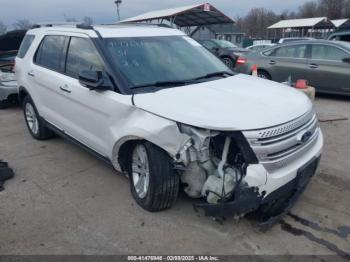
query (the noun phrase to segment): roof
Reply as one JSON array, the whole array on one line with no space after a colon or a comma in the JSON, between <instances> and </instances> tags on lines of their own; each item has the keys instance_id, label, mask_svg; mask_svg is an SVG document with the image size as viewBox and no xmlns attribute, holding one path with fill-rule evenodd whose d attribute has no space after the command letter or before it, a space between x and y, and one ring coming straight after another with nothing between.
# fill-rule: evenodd
<instances>
[{"instance_id":1,"label":"roof","mask_svg":"<svg viewBox=\"0 0 350 262\"><path fill-rule=\"evenodd\" d=\"M315 18L310 18L298 19L282 20L268 27L268 29L273 29L292 28L313 28L311 27L320 28L325 28L334 27L334 25L329 21L327 17L319 17Z\"/></svg>"},{"instance_id":2,"label":"roof","mask_svg":"<svg viewBox=\"0 0 350 262\"><path fill-rule=\"evenodd\" d=\"M27 33L31 34L40 35L45 34L48 32L55 32L78 33L82 33L89 36L94 38L98 37L95 30L104 38L120 37L141 37L164 36L182 36L187 34L177 29L156 25L141 23L120 23L118 24L113 24L95 25L90 28L82 28L75 25L58 25L39 27L32 29Z\"/></svg>"},{"instance_id":3,"label":"roof","mask_svg":"<svg viewBox=\"0 0 350 262\"><path fill-rule=\"evenodd\" d=\"M153 11L130 18L124 20L121 22L137 22L153 20L158 19L165 19L170 21L172 17L175 24L181 27L188 26L196 26L216 24L229 23L234 23L234 21L230 18L211 5L206 3L202 4L192 5L162 10Z\"/></svg>"},{"instance_id":4,"label":"roof","mask_svg":"<svg viewBox=\"0 0 350 262\"><path fill-rule=\"evenodd\" d=\"M340 28L338 27L349 26L350 28L350 19L339 19L335 20L331 20L331 21L334 25L335 27Z\"/></svg>"}]
</instances>

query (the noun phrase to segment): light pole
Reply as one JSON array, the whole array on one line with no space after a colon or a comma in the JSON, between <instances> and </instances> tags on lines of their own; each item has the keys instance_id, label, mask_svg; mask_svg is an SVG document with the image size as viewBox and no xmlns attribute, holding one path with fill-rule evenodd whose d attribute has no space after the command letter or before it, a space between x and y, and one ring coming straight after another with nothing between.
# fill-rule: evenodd
<instances>
[{"instance_id":1,"label":"light pole","mask_svg":"<svg viewBox=\"0 0 350 262\"><path fill-rule=\"evenodd\" d=\"M119 6L121 5L122 1L123 0L116 0L115 3L117 7L118 19L119 22L120 20L120 15Z\"/></svg>"}]
</instances>

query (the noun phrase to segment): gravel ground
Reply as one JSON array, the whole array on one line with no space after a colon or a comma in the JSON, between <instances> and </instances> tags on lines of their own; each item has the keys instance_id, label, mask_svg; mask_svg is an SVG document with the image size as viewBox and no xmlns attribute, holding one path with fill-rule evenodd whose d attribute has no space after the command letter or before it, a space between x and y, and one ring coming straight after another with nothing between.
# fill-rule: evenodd
<instances>
[{"instance_id":1,"label":"gravel ground","mask_svg":"<svg viewBox=\"0 0 350 262\"><path fill-rule=\"evenodd\" d=\"M324 153L316 176L289 215L267 232L261 233L253 222L243 218L239 223L229 220L222 225L193 211L193 201L182 193L177 203L171 210L158 213L149 213L140 208L133 200L130 193L128 180L97 159L76 146L60 138L42 142L33 140L26 129L20 107L0 111L0 158L10 163L16 174L15 178L6 182L4 191L0 193L0 254L177 254L312 254L316 255L329 254L345 255L350 253L349 233L350 227L350 121L321 122L321 126L325 137ZM350 99L323 96L316 99L315 104L321 121L336 117L350 117Z\"/></svg>"}]
</instances>

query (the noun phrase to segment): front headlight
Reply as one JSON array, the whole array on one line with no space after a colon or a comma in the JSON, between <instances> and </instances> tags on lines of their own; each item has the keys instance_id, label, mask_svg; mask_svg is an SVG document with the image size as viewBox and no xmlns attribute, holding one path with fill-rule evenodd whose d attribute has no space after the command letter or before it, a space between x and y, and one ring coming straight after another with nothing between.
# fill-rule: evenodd
<instances>
[{"instance_id":1,"label":"front headlight","mask_svg":"<svg viewBox=\"0 0 350 262\"><path fill-rule=\"evenodd\" d=\"M13 81L17 80L15 78L15 74L11 72L4 72L0 71L0 82L6 82Z\"/></svg>"}]
</instances>

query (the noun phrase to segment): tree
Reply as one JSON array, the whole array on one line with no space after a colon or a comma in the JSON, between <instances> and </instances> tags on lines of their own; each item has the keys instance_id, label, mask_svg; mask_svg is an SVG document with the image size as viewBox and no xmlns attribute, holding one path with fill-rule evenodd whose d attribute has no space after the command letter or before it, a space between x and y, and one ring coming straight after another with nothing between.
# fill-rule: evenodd
<instances>
[{"instance_id":1,"label":"tree","mask_svg":"<svg viewBox=\"0 0 350 262\"><path fill-rule=\"evenodd\" d=\"M92 18L88 16L85 16L83 19L83 23L86 25L92 25L94 22Z\"/></svg>"},{"instance_id":2,"label":"tree","mask_svg":"<svg viewBox=\"0 0 350 262\"><path fill-rule=\"evenodd\" d=\"M73 17L68 17L65 15L64 14L65 21L68 22L77 22L77 20Z\"/></svg>"},{"instance_id":3,"label":"tree","mask_svg":"<svg viewBox=\"0 0 350 262\"><path fill-rule=\"evenodd\" d=\"M344 11L348 2L348 0L319 0L319 6L322 16L325 16L329 18L330 19L338 19L344 17Z\"/></svg>"},{"instance_id":4,"label":"tree","mask_svg":"<svg viewBox=\"0 0 350 262\"><path fill-rule=\"evenodd\" d=\"M5 34L7 31L7 27L1 20L0 22L0 35Z\"/></svg>"},{"instance_id":5,"label":"tree","mask_svg":"<svg viewBox=\"0 0 350 262\"><path fill-rule=\"evenodd\" d=\"M309 18L321 16L320 12L320 8L318 3L314 1L310 1L303 4L303 5L299 7L299 12L298 16L301 18Z\"/></svg>"},{"instance_id":6,"label":"tree","mask_svg":"<svg viewBox=\"0 0 350 262\"><path fill-rule=\"evenodd\" d=\"M255 38L265 38L267 34L267 27L274 23L276 23L279 19L277 15L272 11L268 10L264 8L254 8L250 10L250 11L244 19L242 28L243 27L247 33L248 36Z\"/></svg>"},{"instance_id":7,"label":"tree","mask_svg":"<svg viewBox=\"0 0 350 262\"><path fill-rule=\"evenodd\" d=\"M32 23L27 19L21 19L17 20L13 25L13 28L16 30L26 30L31 28L32 27Z\"/></svg>"}]
</instances>

